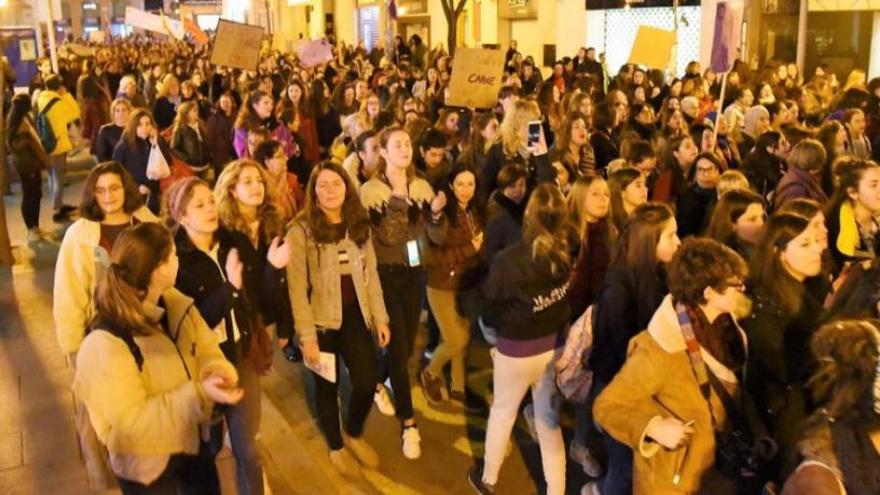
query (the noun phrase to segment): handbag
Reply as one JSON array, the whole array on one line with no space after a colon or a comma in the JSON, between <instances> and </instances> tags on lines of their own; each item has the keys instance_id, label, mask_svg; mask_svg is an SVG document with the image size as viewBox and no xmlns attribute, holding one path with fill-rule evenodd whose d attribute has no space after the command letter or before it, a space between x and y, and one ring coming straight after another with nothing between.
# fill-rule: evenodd
<instances>
[{"instance_id":1,"label":"handbag","mask_svg":"<svg viewBox=\"0 0 880 495\"><path fill-rule=\"evenodd\" d=\"M151 145L146 168L146 175L149 180L161 180L171 176L171 170L165 158L158 145Z\"/></svg>"},{"instance_id":2,"label":"handbag","mask_svg":"<svg viewBox=\"0 0 880 495\"><path fill-rule=\"evenodd\" d=\"M185 162L172 153L170 172L168 176L160 180L160 189L164 192L173 184L182 179L196 175L192 168Z\"/></svg>"},{"instance_id":3,"label":"handbag","mask_svg":"<svg viewBox=\"0 0 880 495\"><path fill-rule=\"evenodd\" d=\"M562 353L555 366L556 370L556 384L561 394L567 399L573 402L583 404L587 401L593 381L593 372L585 364L589 358L593 342L593 324L592 315L594 306L591 305L575 322L570 328Z\"/></svg>"},{"instance_id":4,"label":"handbag","mask_svg":"<svg viewBox=\"0 0 880 495\"><path fill-rule=\"evenodd\" d=\"M688 361L699 386L700 391L708 407L716 439L715 468L719 473L735 482L738 495L761 493L766 484L771 462L778 452L778 447L775 441L767 435L756 414L745 414L741 402L747 395L744 389L739 403L733 398L704 362L700 352L701 347L694 334L686 308L682 305L676 304L679 322L686 345ZM711 402L711 393L713 389L721 401L728 418L728 429L723 432L717 431L715 410Z\"/></svg>"},{"instance_id":5,"label":"handbag","mask_svg":"<svg viewBox=\"0 0 880 495\"><path fill-rule=\"evenodd\" d=\"M267 374L271 367L274 350L272 341L264 324L259 316L256 316L251 323L251 334L245 356L247 360L258 374L263 375Z\"/></svg>"}]
</instances>

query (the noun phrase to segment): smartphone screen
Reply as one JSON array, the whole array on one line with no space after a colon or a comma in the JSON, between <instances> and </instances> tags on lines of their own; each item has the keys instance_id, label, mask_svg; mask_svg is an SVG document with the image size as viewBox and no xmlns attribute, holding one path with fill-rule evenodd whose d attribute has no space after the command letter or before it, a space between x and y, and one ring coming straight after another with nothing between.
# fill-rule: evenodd
<instances>
[{"instance_id":1,"label":"smartphone screen","mask_svg":"<svg viewBox=\"0 0 880 495\"><path fill-rule=\"evenodd\" d=\"M527 146L531 148L537 145L540 139L541 125L541 121L532 121L528 123L528 131Z\"/></svg>"},{"instance_id":2,"label":"smartphone screen","mask_svg":"<svg viewBox=\"0 0 880 495\"><path fill-rule=\"evenodd\" d=\"M406 244L409 266L414 268L421 265L419 249L417 240L409 240Z\"/></svg>"}]
</instances>

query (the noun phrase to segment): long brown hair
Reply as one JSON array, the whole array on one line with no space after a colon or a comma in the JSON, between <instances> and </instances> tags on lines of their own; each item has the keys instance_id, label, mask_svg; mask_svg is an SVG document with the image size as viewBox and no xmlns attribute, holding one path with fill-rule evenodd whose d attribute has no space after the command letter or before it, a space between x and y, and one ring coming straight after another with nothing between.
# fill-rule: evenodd
<instances>
[{"instance_id":1,"label":"long brown hair","mask_svg":"<svg viewBox=\"0 0 880 495\"><path fill-rule=\"evenodd\" d=\"M642 177L642 173L637 168L625 167L611 173L608 179L608 183L610 194L610 205L608 217L610 229L616 237L623 229L628 217L623 200L623 193L626 188L635 181Z\"/></svg>"},{"instance_id":2,"label":"long brown hair","mask_svg":"<svg viewBox=\"0 0 880 495\"><path fill-rule=\"evenodd\" d=\"M794 315L801 309L804 292L803 284L798 281L788 272L781 259L781 253L785 250L788 243L805 231L809 226L809 220L799 215L778 213L771 216L766 225L766 229L753 257L750 269L751 280L749 284L753 291L760 289L778 301L789 314Z\"/></svg>"},{"instance_id":3,"label":"long brown hair","mask_svg":"<svg viewBox=\"0 0 880 495\"><path fill-rule=\"evenodd\" d=\"M145 222L125 229L116 241L111 253L111 264L105 275L98 283L95 290L95 304L96 314L89 328L93 329L108 326L117 332L144 335L156 330L156 326L145 317L143 310L143 304L154 272L160 265L168 260L173 251L173 241L167 229L157 223Z\"/></svg>"},{"instance_id":4,"label":"long brown hair","mask_svg":"<svg viewBox=\"0 0 880 495\"><path fill-rule=\"evenodd\" d=\"M656 249L663 231L668 222L675 218L672 209L664 203L654 202L648 202L636 208L626 222L615 246L610 267L623 266L633 273L644 274L655 274L658 264Z\"/></svg>"},{"instance_id":5,"label":"long brown hair","mask_svg":"<svg viewBox=\"0 0 880 495\"><path fill-rule=\"evenodd\" d=\"M573 233L564 197L555 185L545 183L536 187L531 196L526 207L523 218L523 239L531 245L532 260L546 259L550 262L551 270L554 274L567 273L572 263L570 245Z\"/></svg>"},{"instance_id":6,"label":"long brown hair","mask_svg":"<svg viewBox=\"0 0 880 495\"><path fill-rule=\"evenodd\" d=\"M736 221L743 215L751 204L760 204L763 208L763 201L761 197L750 190L734 189L723 194L719 200L713 212L708 226L705 232L705 236L718 241L729 247L733 247L739 244L735 230Z\"/></svg>"},{"instance_id":7,"label":"long brown hair","mask_svg":"<svg viewBox=\"0 0 880 495\"><path fill-rule=\"evenodd\" d=\"M127 170L116 161L107 161L95 165L86 178L79 207L81 216L86 219L99 222L104 220L104 213L97 202L95 190L96 184L100 177L106 174L113 174L118 176L122 183L125 197L123 205L123 211L130 215L144 205L136 183Z\"/></svg>"},{"instance_id":8,"label":"long brown hair","mask_svg":"<svg viewBox=\"0 0 880 495\"><path fill-rule=\"evenodd\" d=\"M336 174L342 179L345 185L345 196L342 208L342 220L349 238L359 245L363 245L370 238L370 225L368 215L359 198L358 193L344 169L339 165L329 160L325 160L317 164L312 170L306 190L305 205L297 217L297 221L306 224L315 240L319 243L335 242L336 227L330 223L318 204L318 198L315 190L318 177L321 171L327 170Z\"/></svg>"},{"instance_id":9,"label":"long brown hair","mask_svg":"<svg viewBox=\"0 0 880 495\"><path fill-rule=\"evenodd\" d=\"M148 110L141 108L137 108L131 113L122 133L120 140L126 141L131 148L135 145L137 137L137 128L141 119L145 117L149 118L151 125L157 129L157 125L152 113Z\"/></svg>"},{"instance_id":10,"label":"long brown hair","mask_svg":"<svg viewBox=\"0 0 880 495\"><path fill-rule=\"evenodd\" d=\"M259 221L259 238L268 242L276 236L283 235L284 225L280 215L275 206L275 190L270 184L268 173L260 164L251 159L238 159L226 165L218 179L214 191L217 202L218 214L221 224L227 228L245 234L250 238L250 228L247 220L239 210L237 201L232 194L232 190L238 182L241 172L248 167L252 167L258 170L265 188L265 194L263 204L258 207L257 214Z\"/></svg>"}]
</instances>

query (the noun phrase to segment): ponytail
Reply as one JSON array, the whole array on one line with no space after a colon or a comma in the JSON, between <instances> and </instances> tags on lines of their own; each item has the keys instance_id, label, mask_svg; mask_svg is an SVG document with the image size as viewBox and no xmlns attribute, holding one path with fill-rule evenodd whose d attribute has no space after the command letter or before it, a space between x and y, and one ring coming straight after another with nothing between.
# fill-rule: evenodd
<instances>
[{"instance_id":1,"label":"ponytail","mask_svg":"<svg viewBox=\"0 0 880 495\"><path fill-rule=\"evenodd\" d=\"M148 334L155 327L145 317L142 306L146 291L138 289L126 281L127 270L124 265L112 263L103 279L98 282L95 292L95 300L97 316L92 326L94 328L98 322L112 326L115 331L127 334Z\"/></svg>"}]
</instances>

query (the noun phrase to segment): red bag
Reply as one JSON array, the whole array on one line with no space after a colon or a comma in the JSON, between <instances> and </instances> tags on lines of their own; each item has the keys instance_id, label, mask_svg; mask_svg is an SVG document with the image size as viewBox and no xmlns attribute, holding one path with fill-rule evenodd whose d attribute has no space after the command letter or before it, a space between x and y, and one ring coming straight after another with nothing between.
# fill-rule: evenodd
<instances>
[{"instance_id":1,"label":"red bag","mask_svg":"<svg viewBox=\"0 0 880 495\"><path fill-rule=\"evenodd\" d=\"M174 183L184 178L197 175L192 168L185 162L172 153L172 158L170 163L171 175L164 179L160 180L160 188L163 193Z\"/></svg>"}]
</instances>

